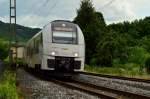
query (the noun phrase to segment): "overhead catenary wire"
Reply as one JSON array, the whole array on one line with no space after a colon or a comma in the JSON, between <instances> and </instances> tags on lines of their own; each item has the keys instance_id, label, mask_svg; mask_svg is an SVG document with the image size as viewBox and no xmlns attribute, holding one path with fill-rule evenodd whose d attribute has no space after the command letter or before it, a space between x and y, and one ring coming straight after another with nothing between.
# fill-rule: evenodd
<instances>
[{"instance_id":1,"label":"overhead catenary wire","mask_svg":"<svg viewBox=\"0 0 150 99\"><path fill-rule=\"evenodd\" d=\"M98 10L102 10L107 7L114 3L116 0L110 0L110 1L103 5L102 7L98 8Z\"/></svg>"},{"instance_id":2,"label":"overhead catenary wire","mask_svg":"<svg viewBox=\"0 0 150 99\"><path fill-rule=\"evenodd\" d=\"M48 9L50 9L47 15L48 16L49 16L58 3L57 1L59 0L56 0L54 4ZM39 23L34 26L38 26L42 23ZM41 20L40 18L39 20Z\"/></svg>"},{"instance_id":3,"label":"overhead catenary wire","mask_svg":"<svg viewBox=\"0 0 150 99\"><path fill-rule=\"evenodd\" d=\"M45 9L51 0L46 0L42 5L38 7L36 11L35 10L33 14L41 14L41 10L42 12L44 7Z\"/></svg>"},{"instance_id":4,"label":"overhead catenary wire","mask_svg":"<svg viewBox=\"0 0 150 99\"><path fill-rule=\"evenodd\" d=\"M51 0L46 0L42 3L44 4L42 4L37 8L36 6L32 6L32 7L28 9L30 10L26 12L29 12L29 16L26 17L28 18L24 20L23 19L22 23L26 22L27 19L28 19L32 19L33 15L37 15L41 14L43 10L42 9L46 7L49 3ZM33 22L35 20L30 20L30 22ZM30 9L34 9L35 7L35 10L34 11Z\"/></svg>"}]
</instances>

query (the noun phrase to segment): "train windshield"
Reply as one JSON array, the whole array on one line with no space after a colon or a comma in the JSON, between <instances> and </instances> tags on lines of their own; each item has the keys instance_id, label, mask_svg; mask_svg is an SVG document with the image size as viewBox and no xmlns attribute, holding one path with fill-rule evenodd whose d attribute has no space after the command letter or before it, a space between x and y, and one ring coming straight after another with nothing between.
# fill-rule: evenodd
<instances>
[{"instance_id":1,"label":"train windshield","mask_svg":"<svg viewBox=\"0 0 150 99\"><path fill-rule=\"evenodd\" d=\"M53 31L53 43L57 43L66 44L76 44L77 42L77 33L76 32L72 32L60 31Z\"/></svg>"}]
</instances>

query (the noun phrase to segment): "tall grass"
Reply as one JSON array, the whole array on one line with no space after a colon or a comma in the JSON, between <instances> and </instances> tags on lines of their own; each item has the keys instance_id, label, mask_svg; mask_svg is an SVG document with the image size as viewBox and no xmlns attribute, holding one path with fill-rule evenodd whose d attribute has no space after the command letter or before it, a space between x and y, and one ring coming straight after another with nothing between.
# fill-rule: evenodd
<instances>
[{"instance_id":1,"label":"tall grass","mask_svg":"<svg viewBox=\"0 0 150 99\"><path fill-rule=\"evenodd\" d=\"M0 99L18 99L18 97L16 85L16 75L13 71L9 70L5 70L4 76L2 82L0 82Z\"/></svg>"},{"instance_id":2,"label":"tall grass","mask_svg":"<svg viewBox=\"0 0 150 99\"><path fill-rule=\"evenodd\" d=\"M86 65L85 68L86 71L91 72L99 73L104 74L115 75L120 76L131 77L146 78L150 78L150 77L140 65L133 64L131 63L132 64L117 65L118 66L108 67L104 67L90 66Z\"/></svg>"}]
</instances>

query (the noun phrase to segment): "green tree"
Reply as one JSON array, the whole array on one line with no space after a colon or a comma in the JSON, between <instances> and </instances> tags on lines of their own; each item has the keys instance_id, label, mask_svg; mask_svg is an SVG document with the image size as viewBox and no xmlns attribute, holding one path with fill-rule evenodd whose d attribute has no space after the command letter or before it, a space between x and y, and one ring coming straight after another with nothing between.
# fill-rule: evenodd
<instances>
[{"instance_id":1,"label":"green tree","mask_svg":"<svg viewBox=\"0 0 150 99\"><path fill-rule=\"evenodd\" d=\"M96 52L96 45L98 44L99 36L100 38L101 34L103 34L106 29L105 30L106 25L102 14L99 12L95 12L95 10L91 1L92 0L85 0L81 1L81 3L80 7L77 11L77 16L74 20L75 23L79 25L83 32L85 38L86 46L86 63L89 63L90 60Z\"/></svg>"},{"instance_id":2,"label":"green tree","mask_svg":"<svg viewBox=\"0 0 150 99\"><path fill-rule=\"evenodd\" d=\"M96 58L97 56L97 61L96 61L98 65L108 66L112 66L113 65L112 62L113 64L113 59L119 58L120 59L123 61L124 60L128 57L128 48L127 41L125 37L125 35L121 34L123 35L118 35L118 33L114 31L109 31L111 32L104 34L106 35L102 37L104 38L100 40L97 46L97 53Z\"/></svg>"},{"instance_id":3,"label":"green tree","mask_svg":"<svg viewBox=\"0 0 150 99\"><path fill-rule=\"evenodd\" d=\"M86 29L88 25L93 23L94 17L93 19L95 10L91 1L92 0L84 0L82 1L81 2L80 7L77 11L77 16L74 20L74 22L78 24L82 30Z\"/></svg>"}]
</instances>

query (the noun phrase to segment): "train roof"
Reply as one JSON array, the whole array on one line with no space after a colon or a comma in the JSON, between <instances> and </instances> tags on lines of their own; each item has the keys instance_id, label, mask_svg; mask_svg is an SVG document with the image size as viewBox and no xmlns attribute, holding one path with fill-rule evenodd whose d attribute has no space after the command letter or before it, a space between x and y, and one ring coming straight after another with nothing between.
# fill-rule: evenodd
<instances>
[{"instance_id":1,"label":"train roof","mask_svg":"<svg viewBox=\"0 0 150 99\"><path fill-rule=\"evenodd\" d=\"M66 22L71 24L78 25L68 20L55 20L48 23L48 24L43 27L44 28L49 25L55 22ZM32 39L33 39L38 35L40 34L42 30L40 31L31 38L27 43L30 43L28 42L32 41Z\"/></svg>"},{"instance_id":2,"label":"train roof","mask_svg":"<svg viewBox=\"0 0 150 99\"><path fill-rule=\"evenodd\" d=\"M55 20L51 22L65 22L74 23L68 20Z\"/></svg>"},{"instance_id":3,"label":"train roof","mask_svg":"<svg viewBox=\"0 0 150 99\"><path fill-rule=\"evenodd\" d=\"M45 25L44 27L55 22L66 22L74 24L76 24L69 20L55 20L53 21L52 21Z\"/></svg>"}]
</instances>

